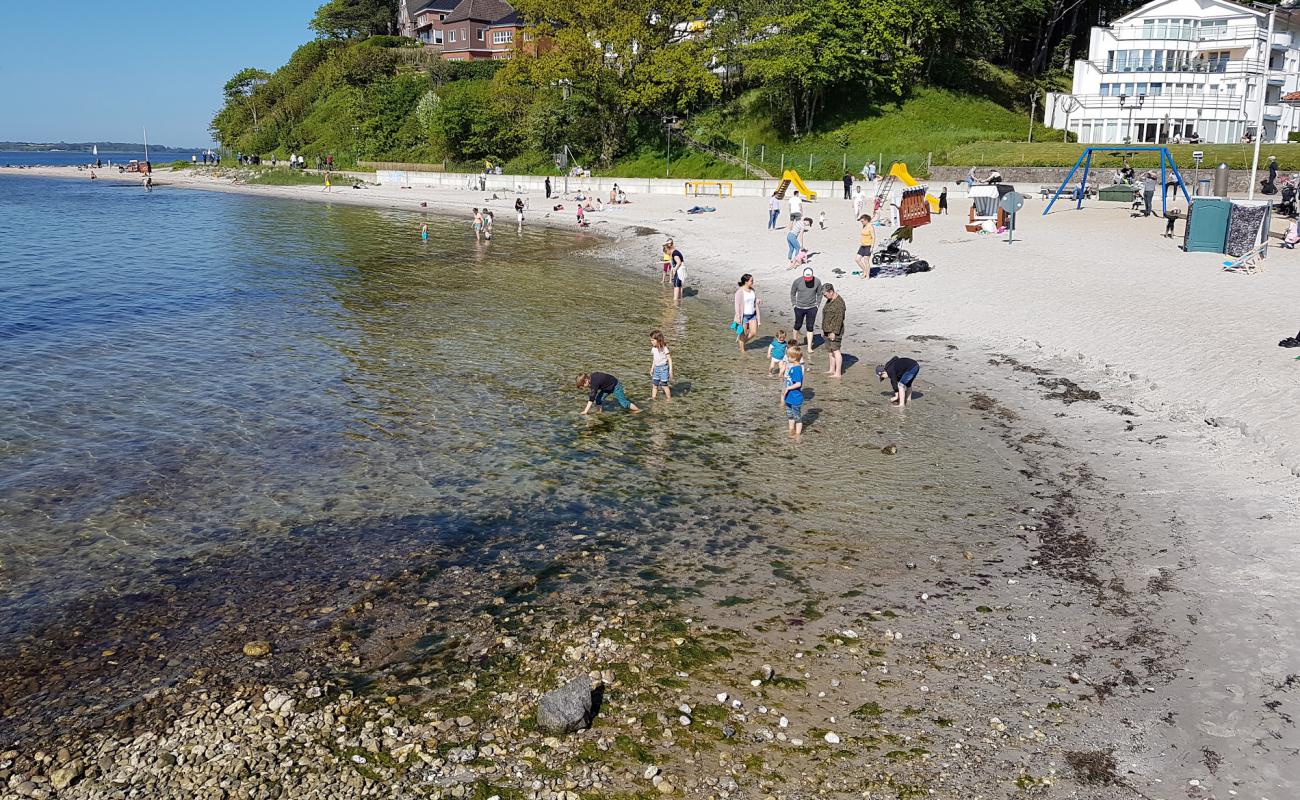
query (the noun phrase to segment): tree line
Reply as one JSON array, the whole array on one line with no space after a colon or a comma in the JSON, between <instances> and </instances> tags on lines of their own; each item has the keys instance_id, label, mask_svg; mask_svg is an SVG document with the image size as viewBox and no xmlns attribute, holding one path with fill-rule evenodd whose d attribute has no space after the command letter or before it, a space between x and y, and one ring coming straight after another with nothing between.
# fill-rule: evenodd
<instances>
[{"instance_id":1,"label":"tree line","mask_svg":"<svg viewBox=\"0 0 1300 800\"><path fill-rule=\"evenodd\" d=\"M338 158L504 160L532 154L539 159L567 145L606 165L640 142L662 134L663 119L741 102L767 116L773 127L791 138L813 132L828 119L869 112L874 106L904 98L918 84L938 85L975 94L984 91L968 64L977 59L1013 70L1025 77L1025 96L1000 99L1025 105L1044 77L1064 72L1086 47L1089 27L1131 10L1131 4L1115 0L825 0L811 5L773 0L589 0L579 3L514 0L536 46L504 63L449 65L421 58L418 43L397 37L397 0L331 0L318 9L310 24L318 35L273 74L249 67L225 85L225 103L212 122L213 132L225 146L250 152L329 148Z\"/></svg>"}]
</instances>

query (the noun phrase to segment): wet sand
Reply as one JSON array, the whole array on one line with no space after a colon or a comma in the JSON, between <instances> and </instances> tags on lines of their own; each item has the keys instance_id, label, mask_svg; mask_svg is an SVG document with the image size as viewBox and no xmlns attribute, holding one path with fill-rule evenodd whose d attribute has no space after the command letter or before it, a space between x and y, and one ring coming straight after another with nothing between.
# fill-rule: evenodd
<instances>
[{"instance_id":1,"label":"wet sand","mask_svg":"<svg viewBox=\"0 0 1300 800\"><path fill-rule=\"evenodd\" d=\"M1024 498L965 541L930 530L935 547L900 553L846 531L768 530L735 544L707 571L666 549L658 565L627 576L608 570L620 547L577 542L532 564L512 555L482 570L496 585L454 576L425 585L418 581L420 557L395 543L347 582L341 600L311 595L257 609L224 609L231 624L193 631L168 616L166 596L86 615L95 643L75 628L16 659L5 698L5 744L22 740L0 773L15 797L26 779L54 774L64 745L83 773L57 796L94 797L148 784L161 796L183 796L230 767L216 751L193 757L196 744L230 743L236 758L306 739L298 771L261 765L290 796L400 796L415 784L449 797L498 786L500 796L607 796L655 791L654 776L689 796L836 796L1285 797L1300 784L1294 725L1294 532L1300 529L1285 418L1261 434L1204 418L1217 390L1176 398L1159 384L1130 378L1124 359L1148 352L1151 321L1174 325L1189 312L1168 300L1158 315L1077 283L993 302L996 278L1045 267L999 255L986 275L931 255L928 240L913 247L937 265L932 275L848 284L851 354L863 354L844 382L869 398L880 393L869 364L896 351L914 354L926 365L922 388L970 401L968 423L1002 448L1008 491ZM728 298L731 272L759 274L761 296L780 309L788 276L763 242L763 258L735 214L698 220L675 216L668 199L652 198L633 214L607 217L674 233L705 293ZM588 670L607 673L606 701L593 732L550 743L527 724L533 700L560 677ZM1280 265L1255 278L1218 276L1261 304L1295 278ZM264 579L216 563L182 584L187 592ZM230 656L268 626L294 631L268 660ZM433 602L453 644L431 655L413 650ZM624 236L612 247L652 277L647 241ZM1150 363L1174 388L1203 379L1185 363ZM267 781L249 775L219 789L227 796L271 796ZM990 250L996 241L957 239L940 222L935 246ZM1090 330L1076 352L1042 343ZM1241 412L1263 414L1263 390L1239 404ZM428 201L433 208L471 205L468 194ZM862 514L890 514L874 504L864 480ZM89 707L79 700L97 686L108 696ZM1281 315L1266 309L1245 325L1260 326ZM997 332L971 332L998 311ZM297 703L296 713L282 714L281 690ZM1190 292L1214 293L1201 275ZM151 634L180 629L161 646ZM1088 354L1111 346L1114 362ZM852 238L842 223L826 235ZM905 446L895 458L924 459ZM806 448L833 446L811 435ZM1025 323L1007 308L1027 306ZM815 455L804 479L817 480ZM824 276L833 259L813 261Z\"/></svg>"}]
</instances>

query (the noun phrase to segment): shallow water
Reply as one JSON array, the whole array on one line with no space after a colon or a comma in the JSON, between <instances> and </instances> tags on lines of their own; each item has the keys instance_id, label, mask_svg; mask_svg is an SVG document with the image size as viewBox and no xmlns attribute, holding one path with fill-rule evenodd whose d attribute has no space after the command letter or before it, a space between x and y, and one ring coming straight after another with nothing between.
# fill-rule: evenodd
<instances>
[{"instance_id":1,"label":"shallow water","mask_svg":"<svg viewBox=\"0 0 1300 800\"><path fill-rule=\"evenodd\" d=\"M517 234L504 205L492 244L476 245L467 223L430 217L431 240L419 241L419 216L231 195L25 178L0 178L0 513L0 637L8 638L92 594L145 593L165 569L218 554L292 553L294 536L386 539L380 528L409 539L479 538L494 545L573 531L621 531L646 549L698 546L720 558L729 544L773 526L877 539L882 551L906 553L969 536L971 527L1004 518L1020 487L1014 465L959 404L932 390L905 412L887 407L864 362L842 385L817 376L825 356L813 356L808 431L799 444L787 441L777 381L765 376L766 358L758 349L739 359L728 333L730 297L693 296L676 309L651 271L598 256L599 240L537 226ZM573 387L573 376L586 369L610 370L649 413L578 417L586 396ZM655 327L667 332L678 372L675 400L650 404L648 334ZM897 457L879 453L886 442L900 445ZM778 301L785 287L759 287Z\"/></svg>"}]
</instances>

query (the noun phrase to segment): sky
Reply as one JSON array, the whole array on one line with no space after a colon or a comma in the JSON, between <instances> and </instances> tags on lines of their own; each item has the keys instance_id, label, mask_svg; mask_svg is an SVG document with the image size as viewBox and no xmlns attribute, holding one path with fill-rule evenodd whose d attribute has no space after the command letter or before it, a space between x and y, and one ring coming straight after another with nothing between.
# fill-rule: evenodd
<instances>
[{"instance_id":1,"label":"sky","mask_svg":"<svg viewBox=\"0 0 1300 800\"><path fill-rule=\"evenodd\" d=\"M322 0L220 0L214 3L182 3L145 0L30 2L0 0L0 16L5 40L0 49L0 141L71 142L100 141L139 142L146 127L150 144L196 148L212 143L207 125L221 104L222 85L239 70L250 65L271 71L285 63L295 48L314 37L307 24Z\"/></svg>"}]
</instances>

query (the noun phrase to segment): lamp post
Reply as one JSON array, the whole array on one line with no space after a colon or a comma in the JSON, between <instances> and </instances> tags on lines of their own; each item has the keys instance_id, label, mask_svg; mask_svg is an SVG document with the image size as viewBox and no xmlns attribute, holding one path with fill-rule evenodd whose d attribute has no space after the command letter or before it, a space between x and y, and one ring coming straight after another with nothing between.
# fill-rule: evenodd
<instances>
[{"instance_id":1,"label":"lamp post","mask_svg":"<svg viewBox=\"0 0 1300 800\"><path fill-rule=\"evenodd\" d=\"M1133 115L1135 110L1143 106L1146 98L1146 94L1138 94L1136 98L1132 98L1122 93L1119 97L1119 104L1122 111L1126 106L1129 110L1129 122L1127 134L1124 138L1124 144L1132 143L1133 139Z\"/></svg>"},{"instance_id":2,"label":"lamp post","mask_svg":"<svg viewBox=\"0 0 1300 800\"><path fill-rule=\"evenodd\" d=\"M672 127L678 122L678 117L671 115L662 117L662 121L664 125L666 137L666 168L665 177L670 178L671 162L671 135Z\"/></svg>"}]
</instances>

